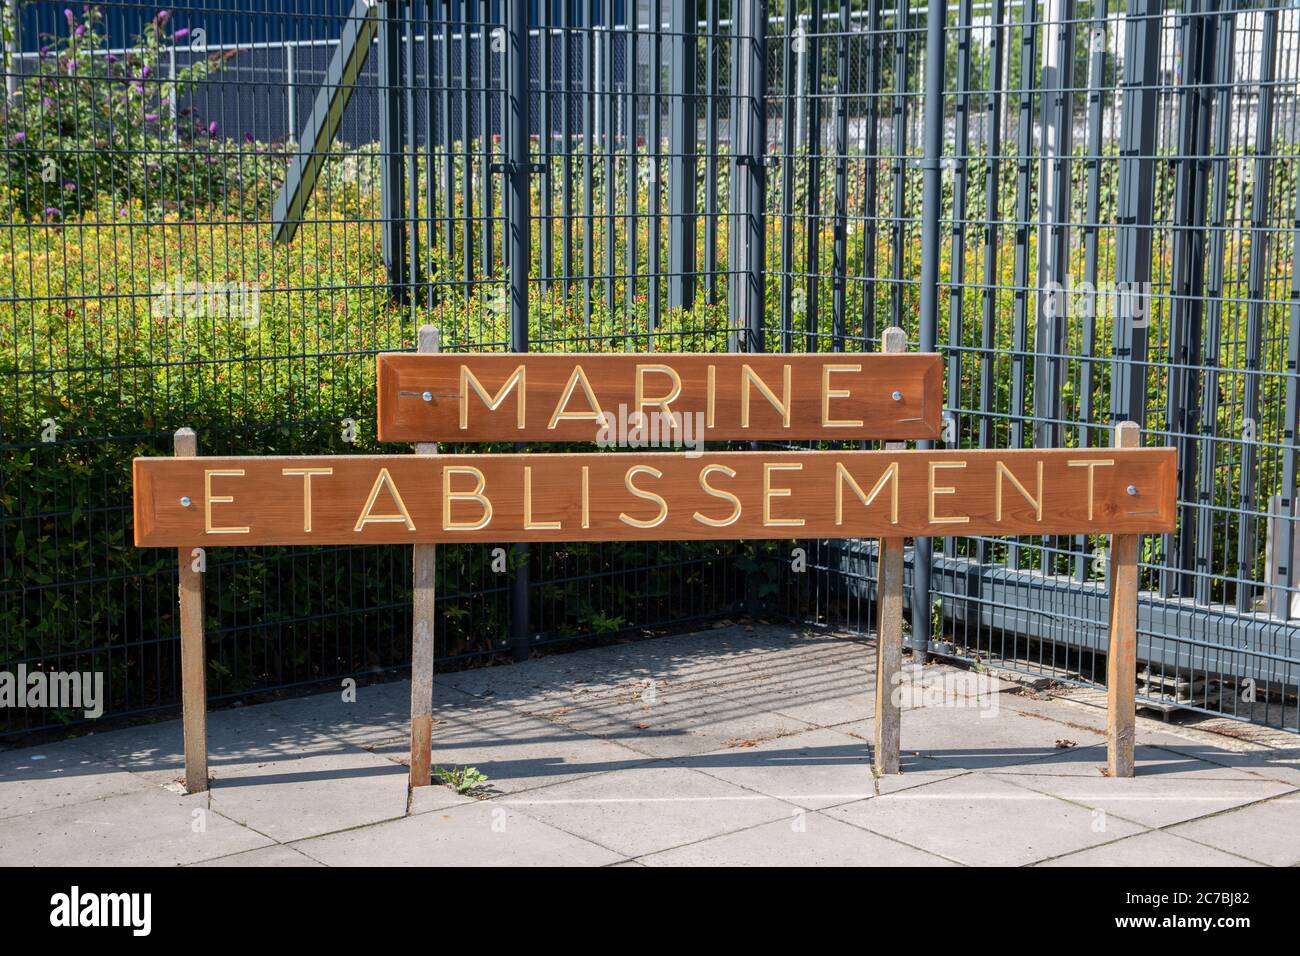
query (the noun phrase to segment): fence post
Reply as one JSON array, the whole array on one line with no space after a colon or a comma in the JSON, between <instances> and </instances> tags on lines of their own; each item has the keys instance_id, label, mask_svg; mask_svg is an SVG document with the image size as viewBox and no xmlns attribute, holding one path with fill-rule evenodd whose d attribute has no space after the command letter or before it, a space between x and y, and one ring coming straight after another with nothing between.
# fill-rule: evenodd
<instances>
[{"instance_id":1,"label":"fence post","mask_svg":"<svg viewBox=\"0 0 1300 956\"><path fill-rule=\"evenodd\" d=\"M671 94L670 147L671 157L669 256L669 308L690 308L694 302L696 260L696 150L697 130L695 93L697 80L697 5L695 0L671 0ZM654 62L652 69L658 70L659 64Z\"/></svg>"},{"instance_id":2,"label":"fence post","mask_svg":"<svg viewBox=\"0 0 1300 956\"><path fill-rule=\"evenodd\" d=\"M1151 275L1151 235L1158 98L1157 82L1160 39L1160 0L1129 0L1127 7L1119 162L1119 184L1115 274L1117 289L1141 292L1141 303L1150 310L1145 294ZM1146 422L1146 368L1148 331L1146 317L1135 312L1133 294L1117 295L1113 325L1114 351L1117 364L1112 376L1112 421Z\"/></svg>"},{"instance_id":3,"label":"fence post","mask_svg":"<svg viewBox=\"0 0 1300 956\"><path fill-rule=\"evenodd\" d=\"M1107 724L1108 772L1111 777L1133 777L1134 773L1136 666L1136 634L1139 536L1135 534L1112 534L1109 561L1109 639L1107 659ZM1121 422L1115 427L1114 448L1135 448L1141 445L1141 431L1136 422Z\"/></svg>"},{"instance_id":4,"label":"fence post","mask_svg":"<svg viewBox=\"0 0 1300 956\"><path fill-rule=\"evenodd\" d=\"M384 0L379 9L378 41L380 101L381 216L383 220L381 228L382 257L386 267L391 294L399 301L406 301L405 277L406 260L404 156L401 92L403 77L401 53L401 36L396 0Z\"/></svg>"},{"instance_id":5,"label":"fence post","mask_svg":"<svg viewBox=\"0 0 1300 956\"><path fill-rule=\"evenodd\" d=\"M904 538L878 538L876 607L877 611L877 649L873 765L875 775L900 773L901 728L901 709L899 700L894 696L902 666L903 615ZM906 352L906 335L900 327L890 327L882 333L882 352L896 354ZM897 450L906 446L903 442L885 443L885 450Z\"/></svg>"},{"instance_id":6,"label":"fence post","mask_svg":"<svg viewBox=\"0 0 1300 956\"><path fill-rule=\"evenodd\" d=\"M738 176L737 191L733 201L737 206L738 240L733 246L737 261L737 280L734 336L742 340L738 351L754 352L763 351L765 242L763 225L765 180L764 151L766 114L765 91L766 77L765 32L768 10L767 0L756 0L737 5L735 12L737 47L737 83L736 94L737 130L736 163Z\"/></svg>"},{"instance_id":7,"label":"fence post","mask_svg":"<svg viewBox=\"0 0 1300 956\"><path fill-rule=\"evenodd\" d=\"M206 740L206 701L204 611L204 573L206 556L203 549L179 548L178 553L180 646L181 654L182 708L186 791L192 793L208 791L208 760ZM174 434L174 456L179 457L195 457L197 453L197 435L191 428L181 428ZM187 507L197 507L198 503L181 501Z\"/></svg>"},{"instance_id":8,"label":"fence post","mask_svg":"<svg viewBox=\"0 0 1300 956\"><path fill-rule=\"evenodd\" d=\"M919 348L922 353L935 351L939 313L939 262L942 242L941 165L944 126L943 107L945 60L944 40L946 21L946 0L931 0L927 9L926 85L924 99L924 128L922 214L922 262L921 266ZM912 650L914 664L926 662L931 635L930 583L931 578L932 538L922 537L913 540ZM933 448L933 441L918 442L918 448Z\"/></svg>"},{"instance_id":9,"label":"fence post","mask_svg":"<svg viewBox=\"0 0 1300 956\"><path fill-rule=\"evenodd\" d=\"M509 202L510 258L509 262L511 341L511 351L529 352L529 318L528 287L531 267L530 200L531 160L529 150L529 69L528 0L510 0L508 21L508 100ZM516 661L527 659L530 652L530 569L531 551L528 545L517 543L511 546L514 553L511 603L510 646ZM526 445L516 445L516 451L526 450Z\"/></svg>"},{"instance_id":10,"label":"fence post","mask_svg":"<svg viewBox=\"0 0 1300 956\"><path fill-rule=\"evenodd\" d=\"M434 628L436 590L435 565L436 545L416 543L413 547L413 605L409 789L429 785L431 781L432 691L435 656ZM435 353L439 351L439 331L433 325L424 325L418 331L418 352ZM438 451L437 442L416 443L415 454L432 455Z\"/></svg>"}]
</instances>

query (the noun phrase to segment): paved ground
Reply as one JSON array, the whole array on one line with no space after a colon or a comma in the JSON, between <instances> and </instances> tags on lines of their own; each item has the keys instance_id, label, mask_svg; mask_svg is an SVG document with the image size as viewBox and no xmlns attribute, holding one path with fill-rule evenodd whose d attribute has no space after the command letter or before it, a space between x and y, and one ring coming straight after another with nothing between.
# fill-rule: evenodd
<instances>
[{"instance_id":1,"label":"paved ground","mask_svg":"<svg viewBox=\"0 0 1300 956\"><path fill-rule=\"evenodd\" d=\"M767 627L730 627L439 677L435 693L434 764L477 768L489 777L485 794L464 797L441 785L418 789L408 807L405 768L409 686L405 681L360 688L352 704L336 693L214 713L208 719L214 784L209 795L180 793L181 730L176 720L0 754L0 864L348 865L352 864L491 865L887 864L902 865L1294 865L1300 862L1300 740L1282 750L1139 719L1138 777L1123 781L1104 777L1103 710L943 665L930 665L904 682L904 774L875 780L869 770L874 646L842 635Z\"/></svg>"}]
</instances>

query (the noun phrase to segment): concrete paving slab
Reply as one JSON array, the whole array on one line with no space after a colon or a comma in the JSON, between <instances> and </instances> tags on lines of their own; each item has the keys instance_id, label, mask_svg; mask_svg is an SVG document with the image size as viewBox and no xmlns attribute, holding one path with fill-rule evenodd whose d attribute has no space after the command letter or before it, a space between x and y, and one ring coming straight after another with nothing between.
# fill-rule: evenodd
<instances>
[{"instance_id":1,"label":"concrete paving slab","mask_svg":"<svg viewBox=\"0 0 1300 956\"><path fill-rule=\"evenodd\" d=\"M771 821L790 819L796 808L789 804L701 773L673 765L660 764L622 773L598 775L504 799L502 804L627 857L637 857Z\"/></svg>"},{"instance_id":2,"label":"concrete paving slab","mask_svg":"<svg viewBox=\"0 0 1300 956\"><path fill-rule=\"evenodd\" d=\"M866 741L832 730L819 728L760 743L748 748L732 748L672 760L674 764L703 772L751 790L771 796L806 809L820 809L928 783L961 772L951 769L934 769L927 771L914 765L908 767L910 772L876 779L872 772L870 747Z\"/></svg>"},{"instance_id":3,"label":"concrete paving slab","mask_svg":"<svg viewBox=\"0 0 1300 956\"><path fill-rule=\"evenodd\" d=\"M761 702L748 703L697 690L670 687L656 690L654 698L610 697L588 700L547 714L548 719L573 730L621 744L647 756L658 758L685 756L717 750L729 746L772 739L811 729L808 723L763 709Z\"/></svg>"},{"instance_id":4,"label":"concrete paving slab","mask_svg":"<svg viewBox=\"0 0 1300 956\"><path fill-rule=\"evenodd\" d=\"M1167 832L1274 866L1295 866L1300 864L1300 794L1293 792L1287 795L1173 827Z\"/></svg>"},{"instance_id":5,"label":"concrete paving slab","mask_svg":"<svg viewBox=\"0 0 1300 956\"><path fill-rule=\"evenodd\" d=\"M1140 832L1140 826L1114 817L1103 820L1089 810L981 773L973 773L822 811L828 815L960 863L971 865L1015 866L1029 864Z\"/></svg>"},{"instance_id":6,"label":"concrete paving slab","mask_svg":"<svg viewBox=\"0 0 1300 956\"><path fill-rule=\"evenodd\" d=\"M406 813L408 776L405 767L369 752L352 748L341 748L335 751L254 763L226 765L217 770L211 792L211 807L222 815L282 843L399 817Z\"/></svg>"},{"instance_id":7,"label":"concrete paving slab","mask_svg":"<svg viewBox=\"0 0 1300 956\"><path fill-rule=\"evenodd\" d=\"M15 751L0 752L0 819L29 814L151 788L148 782L90 755L74 741L49 744Z\"/></svg>"},{"instance_id":8,"label":"concrete paving slab","mask_svg":"<svg viewBox=\"0 0 1300 956\"><path fill-rule=\"evenodd\" d=\"M106 866L177 865L203 861L270 844L274 841L208 810L207 794L181 795L157 787L146 791L129 793L7 820L0 827L0 865L81 866Z\"/></svg>"},{"instance_id":9,"label":"concrete paving slab","mask_svg":"<svg viewBox=\"0 0 1300 956\"><path fill-rule=\"evenodd\" d=\"M950 861L815 812L793 811L790 818L712 838L641 858L646 866L772 866L795 867L824 866L953 866Z\"/></svg>"},{"instance_id":10,"label":"concrete paving slab","mask_svg":"<svg viewBox=\"0 0 1300 956\"><path fill-rule=\"evenodd\" d=\"M291 847L278 845L251 850L190 865L198 867L246 867L269 868L302 867L318 868L324 865Z\"/></svg>"},{"instance_id":11,"label":"concrete paving slab","mask_svg":"<svg viewBox=\"0 0 1300 956\"><path fill-rule=\"evenodd\" d=\"M215 773L224 765L295 757L308 753L337 749L338 741L324 733L289 718L264 704L239 709L214 711L208 715L209 771ZM87 736L78 742L85 750L105 762L142 777L151 783L161 785L184 779L183 732L179 721L167 721ZM316 698L306 698L309 705Z\"/></svg>"},{"instance_id":12,"label":"concrete paving slab","mask_svg":"<svg viewBox=\"0 0 1300 956\"><path fill-rule=\"evenodd\" d=\"M571 729L557 723L538 719L499 708L484 706L456 717L435 729L431 759L434 767L458 768L473 767L487 776L489 791L496 794L515 793L593 774L632 769L649 762L643 754ZM396 761L409 759L409 740L404 737L373 746L374 754Z\"/></svg>"},{"instance_id":13,"label":"concrete paving slab","mask_svg":"<svg viewBox=\"0 0 1300 956\"><path fill-rule=\"evenodd\" d=\"M976 771L1001 770L1042 763L1064 762L1073 765L1078 760L1069 753L1076 746L1087 746L1102 742L1102 735L1036 715L1027 715L1004 703L991 703L998 698L991 698L969 705L913 708L903 711L901 723L901 747L904 753L915 753L946 767ZM872 732L870 722L860 722L836 728L869 740ZM1071 746L1062 746L1059 742L1068 742Z\"/></svg>"},{"instance_id":14,"label":"concrete paving slab","mask_svg":"<svg viewBox=\"0 0 1300 956\"><path fill-rule=\"evenodd\" d=\"M1148 831L1100 846L1073 853L1037 864L1046 867L1254 867L1258 864L1239 856L1224 852L1173 835L1166 831Z\"/></svg>"},{"instance_id":15,"label":"concrete paving slab","mask_svg":"<svg viewBox=\"0 0 1300 956\"><path fill-rule=\"evenodd\" d=\"M626 858L494 801L473 801L463 805L359 829L335 833L294 844L295 849L329 866L438 866L459 867L605 865L619 862Z\"/></svg>"},{"instance_id":16,"label":"concrete paving slab","mask_svg":"<svg viewBox=\"0 0 1300 956\"><path fill-rule=\"evenodd\" d=\"M1202 760L1185 753L1175 753L1163 747L1139 745L1135 747L1135 768L1137 777L1189 777L1198 780L1222 779L1261 780L1261 776L1246 769L1238 769ZM1104 744L1069 748L1046 759L996 769L995 773L1038 776L1057 776L1102 778L1107 765L1107 750Z\"/></svg>"},{"instance_id":17,"label":"concrete paving slab","mask_svg":"<svg viewBox=\"0 0 1300 956\"><path fill-rule=\"evenodd\" d=\"M1147 775L1116 779L1101 777L1035 775L1031 774L993 775L1023 787L1153 828L1165 827L1279 795L1292 789L1276 781L1224 778L1206 773L1198 777L1171 775Z\"/></svg>"}]
</instances>

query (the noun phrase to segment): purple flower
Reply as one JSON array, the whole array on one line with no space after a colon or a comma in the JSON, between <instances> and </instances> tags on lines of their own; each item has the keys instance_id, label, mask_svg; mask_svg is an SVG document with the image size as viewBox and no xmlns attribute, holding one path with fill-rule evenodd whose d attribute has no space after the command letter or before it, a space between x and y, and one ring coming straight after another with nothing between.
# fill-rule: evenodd
<instances>
[{"instance_id":1,"label":"purple flower","mask_svg":"<svg viewBox=\"0 0 1300 956\"><path fill-rule=\"evenodd\" d=\"M47 46L41 46L39 50L39 58L44 59L48 56L50 48L46 45Z\"/></svg>"},{"instance_id":2,"label":"purple flower","mask_svg":"<svg viewBox=\"0 0 1300 956\"><path fill-rule=\"evenodd\" d=\"M208 135L214 138L218 131L218 124L216 121L212 121L209 125L207 129Z\"/></svg>"},{"instance_id":3,"label":"purple flower","mask_svg":"<svg viewBox=\"0 0 1300 956\"><path fill-rule=\"evenodd\" d=\"M74 73L78 65L76 59L69 59L66 64L68 74Z\"/></svg>"},{"instance_id":4,"label":"purple flower","mask_svg":"<svg viewBox=\"0 0 1300 956\"><path fill-rule=\"evenodd\" d=\"M254 143L254 137L252 132L248 130L244 135L245 140L250 143Z\"/></svg>"},{"instance_id":5,"label":"purple flower","mask_svg":"<svg viewBox=\"0 0 1300 956\"><path fill-rule=\"evenodd\" d=\"M146 113L144 117L145 122L150 123L154 123L158 121L159 117L157 113Z\"/></svg>"},{"instance_id":6,"label":"purple flower","mask_svg":"<svg viewBox=\"0 0 1300 956\"><path fill-rule=\"evenodd\" d=\"M71 24L74 20L74 16L73 12L70 8L66 8L63 12L66 20Z\"/></svg>"},{"instance_id":7,"label":"purple flower","mask_svg":"<svg viewBox=\"0 0 1300 956\"><path fill-rule=\"evenodd\" d=\"M164 22L168 19L170 14L168 10L164 9L165 10L160 10L155 19L160 24Z\"/></svg>"},{"instance_id":8,"label":"purple flower","mask_svg":"<svg viewBox=\"0 0 1300 956\"><path fill-rule=\"evenodd\" d=\"M188 36L190 32L189 28L180 28L174 32L173 37L174 41L179 41L183 40Z\"/></svg>"},{"instance_id":9,"label":"purple flower","mask_svg":"<svg viewBox=\"0 0 1300 956\"><path fill-rule=\"evenodd\" d=\"M44 209L44 214L46 218L51 219L62 216L61 210L58 207L50 206Z\"/></svg>"},{"instance_id":10,"label":"purple flower","mask_svg":"<svg viewBox=\"0 0 1300 956\"><path fill-rule=\"evenodd\" d=\"M118 62L118 58L112 54L108 54L106 57L106 61L111 64Z\"/></svg>"},{"instance_id":11,"label":"purple flower","mask_svg":"<svg viewBox=\"0 0 1300 956\"><path fill-rule=\"evenodd\" d=\"M88 29L87 25L83 23L77 26L74 32L76 37L80 37L84 36Z\"/></svg>"},{"instance_id":12,"label":"purple flower","mask_svg":"<svg viewBox=\"0 0 1300 956\"><path fill-rule=\"evenodd\" d=\"M75 191L78 187L76 182L72 180L64 180L62 185L66 189L71 191Z\"/></svg>"},{"instance_id":13,"label":"purple flower","mask_svg":"<svg viewBox=\"0 0 1300 956\"><path fill-rule=\"evenodd\" d=\"M44 108L49 109L54 109L54 102L49 96L43 96L42 99L42 104Z\"/></svg>"},{"instance_id":14,"label":"purple flower","mask_svg":"<svg viewBox=\"0 0 1300 956\"><path fill-rule=\"evenodd\" d=\"M142 67L141 73L141 77L146 79L150 76L152 71L150 66L146 65Z\"/></svg>"},{"instance_id":15,"label":"purple flower","mask_svg":"<svg viewBox=\"0 0 1300 956\"><path fill-rule=\"evenodd\" d=\"M122 207L117 210L117 215L120 217L125 217L128 213L127 207Z\"/></svg>"},{"instance_id":16,"label":"purple flower","mask_svg":"<svg viewBox=\"0 0 1300 956\"><path fill-rule=\"evenodd\" d=\"M18 131L11 136L9 141L11 145L17 145L23 143L26 139L27 134L23 131Z\"/></svg>"},{"instance_id":17,"label":"purple flower","mask_svg":"<svg viewBox=\"0 0 1300 956\"><path fill-rule=\"evenodd\" d=\"M144 90L143 85L137 82L131 85L131 90L138 94L143 94Z\"/></svg>"}]
</instances>

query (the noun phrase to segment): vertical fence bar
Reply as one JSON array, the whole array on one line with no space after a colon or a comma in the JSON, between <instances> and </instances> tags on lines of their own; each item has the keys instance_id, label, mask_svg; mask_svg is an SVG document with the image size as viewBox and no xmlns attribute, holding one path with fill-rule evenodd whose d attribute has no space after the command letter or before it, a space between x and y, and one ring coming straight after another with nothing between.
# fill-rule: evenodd
<instances>
[{"instance_id":1,"label":"vertical fence bar","mask_svg":"<svg viewBox=\"0 0 1300 956\"><path fill-rule=\"evenodd\" d=\"M442 79L441 102L443 140L441 144L443 154L444 245L441 251L441 263L447 267L447 275L451 274L451 265L455 260L455 234L456 198L453 150L454 134L451 94L453 50L451 14L450 8L433 0L427 0L431 24L435 19L434 10L440 10L442 18L441 66Z\"/></svg>"},{"instance_id":2,"label":"vertical fence bar","mask_svg":"<svg viewBox=\"0 0 1300 956\"><path fill-rule=\"evenodd\" d=\"M1035 333L1034 409L1036 447L1059 447L1066 316L1063 312L1069 300L1062 292L1068 279L1069 261L1070 158L1072 153L1074 36L1073 21L1075 6L1073 0L1048 0L1043 44L1040 115L1042 145L1039 160L1038 294Z\"/></svg>"},{"instance_id":3,"label":"vertical fence bar","mask_svg":"<svg viewBox=\"0 0 1300 956\"><path fill-rule=\"evenodd\" d=\"M848 155L849 47L851 35L849 0L839 0L839 35L837 39L837 72L834 119L835 141L835 183L833 232L832 301L832 351L843 351L845 346L846 326L847 263L848 197Z\"/></svg>"},{"instance_id":4,"label":"vertical fence bar","mask_svg":"<svg viewBox=\"0 0 1300 956\"><path fill-rule=\"evenodd\" d=\"M602 222L604 233L604 259L603 268L607 317L612 333L616 296L616 171L614 159L616 150L614 61L615 7L613 0L605 0L603 14L604 37L601 78L607 89L599 90L600 80L597 81L597 95L602 97L602 110L601 129L598 139L602 141L604 175L604 214Z\"/></svg>"},{"instance_id":5,"label":"vertical fence bar","mask_svg":"<svg viewBox=\"0 0 1300 956\"><path fill-rule=\"evenodd\" d=\"M379 13L378 42L379 63L378 68L381 101L379 130L381 171L381 246L390 288L398 301L405 301L406 293L405 279L406 259L404 156L401 92L403 72L401 51L401 29L398 0L384 0Z\"/></svg>"},{"instance_id":6,"label":"vertical fence bar","mask_svg":"<svg viewBox=\"0 0 1300 956\"><path fill-rule=\"evenodd\" d=\"M920 352L933 352L936 348L939 311L939 282L942 239L942 159L944 132L943 102L946 71L944 48L947 15L946 0L928 0L926 27L926 70L923 106L924 140L922 163L922 223L920 289L919 346ZM926 662L931 635L931 590L932 538L920 537L913 541L912 649L914 664ZM933 441L918 442L918 448L932 448Z\"/></svg>"},{"instance_id":7,"label":"vertical fence bar","mask_svg":"<svg viewBox=\"0 0 1300 956\"><path fill-rule=\"evenodd\" d=\"M1197 604L1208 605L1212 597L1212 578L1210 574L1214 550L1214 496L1218 452L1219 376L1225 273L1227 258L1227 222L1229 195L1229 172L1234 163L1230 155L1232 131L1232 85L1235 69L1235 12L1229 11L1218 14L1216 67L1215 71L1213 153L1210 170L1214 196L1210 216L1206 287L1204 350L1205 383L1200 413L1199 432L1202 437L1197 475L1196 500L1195 584L1194 593Z\"/></svg>"},{"instance_id":8,"label":"vertical fence bar","mask_svg":"<svg viewBox=\"0 0 1300 956\"><path fill-rule=\"evenodd\" d=\"M462 168L461 173L461 188L463 196L462 229L462 272L464 284L464 295L467 301L472 293L475 257L474 246L474 164L472 96L471 39L472 18L470 2L464 2L461 6L461 95L460 99Z\"/></svg>"},{"instance_id":9,"label":"vertical fence bar","mask_svg":"<svg viewBox=\"0 0 1300 956\"><path fill-rule=\"evenodd\" d=\"M1162 549L1165 567L1160 580L1162 594L1190 595L1194 589L1196 507L1193 502L1199 459L1198 440L1194 432L1199 419L1202 311L1205 270L1205 231L1209 181L1210 111L1212 100L1204 86L1214 72L1216 18L1207 14L1207 4L1189 0L1180 23L1183 81L1179 89L1178 154L1174 197L1170 301L1169 382L1166 396L1165 423L1172 442L1177 446L1179 517L1177 537L1165 536Z\"/></svg>"},{"instance_id":10,"label":"vertical fence bar","mask_svg":"<svg viewBox=\"0 0 1300 956\"><path fill-rule=\"evenodd\" d=\"M865 67L867 87L864 122L864 179L861 209L863 242L862 273L862 335L867 342L875 338L876 320L878 213L878 180L880 149L879 130L879 114L882 72L880 0L869 0L867 15L866 60Z\"/></svg>"},{"instance_id":11,"label":"vertical fence bar","mask_svg":"<svg viewBox=\"0 0 1300 956\"><path fill-rule=\"evenodd\" d=\"M790 353L794 348L793 318L794 262L794 186L795 158L798 147L794 94L794 74L792 68L792 59L796 43L806 43L806 39L794 34L798 0L783 0L784 25L785 29L782 46L783 90L782 121L782 140L780 242L780 270L779 309L781 328L781 350Z\"/></svg>"},{"instance_id":12,"label":"vertical fence bar","mask_svg":"<svg viewBox=\"0 0 1300 956\"><path fill-rule=\"evenodd\" d=\"M717 300L717 251L719 218L718 199L718 156L719 72L718 61L722 48L719 26L719 0L706 0L706 83L707 87L706 138L707 144L705 210L705 240L704 261L706 302L714 305Z\"/></svg>"},{"instance_id":13,"label":"vertical fence bar","mask_svg":"<svg viewBox=\"0 0 1300 956\"><path fill-rule=\"evenodd\" d=\"M420 234L419 205L420 191L419 176L418 137L415 92L417 85L415 58L415 44L418 23L414 0L407 0L403 5L403 55L402 88L404 107L403 161L405 165L408 203L404 210L407 221L405 228L409 254L407 266L408 296L413 324L418 306L416 287L420 277L419 260L419 238ZM435 207L432 194L435 178L431 174L428 178L430 224L433 220L432 211ZM405 145L410 145L409 163L405 160Z\"/></svg>"},{"instance_id":14,"label":"vertical fence bar","mask_svg":"<svg viewBox=\"0 0 1300 956\"><path fill-rule=\"evenodd\" d=\"M1084 281L1089 293L1084 300L1086 312L1079 317L1082 324L1080 387L1080 406L1078 440L1080 447L1091 447L1094 442L1094 403L1097 320L1097 287L1100 249L1101 175L1103 139L1103 104L1105 83L1108 0L1095 0L1089 38L1086 169L1086 197L1085 220L1081 228L1084 251ZM1076 542L1075 576L1081 582L1087 580L1090 573L1087 536L1080 536Z\"/></svg>"},{"instance_id":15,"label":"vertical fence bar","mask_svg":"<svg viewBox=\"0 0 1300 956\"><path fill-rule=\"evenodd\" d=\"M1017 177L1015 213L1015 244L1013 274L1014 292L1010 398L1011 447L1023 447L1026 441L1027 375L1029 316L1030 235L1033 103L1036 86L1037 3L1033 0L1025 0L1022 4L1019 99L1017 133L1015 146ZM1008 566L1019 568L1020 548L1013 545L1008 548Z\"/></svg>"},{"instance_id":16,"label":"vertical fence bar","mask_svg":"<svg viewBox=\"0 0 1300 956\"><path fill-rule=\"evenodd\" d=\"M538 4L538 32L539 146L541 166L545 171L542 175L540 185L540 228L542 244L541 252L540 277L542 289L549 290L553 278L554 262L552 157L553 121L552 87L553 81L551 16L550 1Z\"/></svg>"},{"instance_id":17,"label":"vertical fence bar","mask_svg":"<svg viewBox=\"0 0 1300 956\"><path fill-rule=\"evenodd\" d=\"M481 223L481 272L486 279L494 276L495 210L493 167L496 161L493 140L491 75L492 77L493 35L494 29L491 25L492 6L489 0L479 0L479 93L480 131L483 150L480 191L482 212Z\"/></svg>"},{"instance_id":18,"label":"vertical fence bar","mask_svg":"<svg viewBox=\"0 0 1300 956\"><path fill-rule=\"evenodd\" d=\"M647 326L650 333L650 349L654 348L654 335L659 323L662 263L661 250L661 233L663 197L662 126L662 45L663 23L661 0L650 0L652 31L649 38L650 106L648 121L648 142L651 179L650 184L647 263L649 272ZM690 124L694 136L694 119L692 114ZM670 236L673 230L670 218Z\"/></svg>"},{"instance_id":19,"label":"vertical fence bar","mask_svg":"<svg viewBox=\"0 0 1300 956\"><path fill-rule=\"evenodd\" d=\"M634 315L637 267L639 219L638 210L640 183L636 137L638 100L637 95L637 62L639 58L640 40L635 5L629 3L625 8L624 78L625 150L625 259L626 279L624 293L625 311L630 323ZM653 338L649 336L648 341L653 344Z\"/></svg>"},{"instance_id":20,"label":"vertical fence bar","mask_svg":"<svg viewBox=\"0 0 1300 956\"><path fill-rule=\"evenodd\" d=\"M561 268L566 306L573 274L573 156L574 152L573 101L574 57L572 18L572 0L562 0L560 20L562 57L561 74L562 182L561 186L562 224Z\"/></svg>"},{"instance_id":21,"label":"vertical fence bar","mask_svg":"<svg viewBox=\"0 0 1300 956\"><path fill-rule=\"evenodd\" d=\"M891 215L891 248L892 256L890 325L906 329L904 310L906 251L904 228L907 204L906 189L908 102L908 31L910 24L909 0L897 0L895 8L893 73L894 80L892 164L893 192Z\"/></svg>"},{"instance_id":22,"label":"vertical fence bar","mask_svg":"<svg viewBox=\"0 0 1300 956\"><path fill-rule=\"evenodd\" d=\"M1000 179L1002 144L1002 125L1001 116L1003 97L1001 82L1006 32L1006 0L994 0L988 48L987 92L985 103L985 126L987 137L985 176L985 218L983 232L981 310L980 447L992 447L995 437L993 428L995 390L994 386L997 310L996 288L998 277ZM985 544L981 541L980 554L983 561Z\"/></svg>"},{"instance_id":23,"label":"vertical fence bar","mask_svg":"<svg viewBox=\"0 0 1300 956\"><path fill-rule=\"evenodd\" d=\"M669 186L670 212L669 239L669 308L690 309L694 299L696 262L696 172L697 106L696 102L697 26L697 4L692 0L671 0L671 82L672 90L670 132L671 173Z\"/></svg>"},{"instance_id":24,"label":"vertical fence bar","mask_svg":"<svg viewBox=\"0 0 1300 956\"><path fill-rule=\"evenodd\" d=\"M957 25L956 92L954 135L951 242L951 258L949 282L948 335L949 350L946 362L948 377L948 413L951 417L953 436L952 447L959 447L960 426L957 410L962 404L961 388L964 351L965 232L969 178L969 133L971 97L970 86L970 66L973 37L973 0L960 0Z\"/></svg>"},{"instance_id":25,"label":"vertical fence bar","mask_svg":"<svg viewBox=\"0 0 1300 956\"><path fill-rule=\"evenodd\" d=\"M507 80L509 173L509 225L511 248L509 262L511 351L529 352L529 314L528 291L531 263L531 225L529 129L529 0L510 0L508 10ZM514 572L512 584L510 645L515 660L525 660L530 652L530 549L527 544L512 544Z\"/></svg>"},{"instance_id":26,"label":"vertical fence bar","mask_svg":"<svg viewBox=\"0 0 1300 956\"><path fill-rule=\"evenodd\" d=\"M1150 288L1155 151L1158 122L1158 78L1161 0L1128 0L1125 24L1125 46L1119 168L1118 231L1116 246L1116 284L1128 294L1116 295L1113 326L1115 367L1112 377L1112 420L1145 424L1149 301L1146 292ZM1144 310L1134 309L1135 301L1141 301Z\"/></svg>"},{"instance_id":27,"label":"vertical fence bar","mask_svg":"<svg viewBox=\"0 0 1300 956\"><path fill-rule=\"evenodd\" d=\"M1300 188L1297 188L1293 225L1291 301L1288 311L1287 349L1285 358L1284 411L1280 440L1282 444L1282 478L1276 551L1281 561L1275 559L1277 588L1274 593L1271 609L1273 616L1285 621L1292 618L1291 610L1298 576L1295 563L1297 520L1296 492L1300 466L1300 440L1297 436L1297 423L1300 419Z\"/></svg>"},{"instance_id":28,"label":"vertical fence bar","mask_svg":"<svg viewBox=\"0 0 1300 956\"><path fill-rule=\"evenodd\" d=\"M584 143L583 172L583 267L584 271L583 300L585 333L590 337L592 324L595 245L594 228L594 166L596 159L595 125L597 117L594 71L596 45L595 16L597 0L589 0L585 7L584 25L585 29L584 60L582 76L583 102L583 139Z\"/></svg>"},{"instance_id":29,"label":"vertical fence bar","mask_svg":"<svg viewBox=\"0 0 1300 956\"><path fill-rule=\"evenodd\" d=\"M736 87L737 187L739 242L735 244L737 282L735 334L741 339L735 351L756 352L764 351L764 268L765 264L764 209L765 170L763 159L766 113L765 93L767 0L755 0L751 3L739 3L733 13L737 26L737 83Z\"/></svg>"},{"instance_id":30,"label":"vertical fence bar","mask_svg":"<svg viewBox=\"0 0 1300 956\"><path fill-rule=\"evenodd\" d=\"M1264 312L1270 249L1269 206L1273 161L1273 111L1275 95L1276 53L1278 34L1278 9L1273 7L1264 10L1258 106L1256 116L1256 137L1250 236L1246 338L1243 422L1253 429L1254 437L1241 443L1241 463L1236 568L1237 585L1236 608L1242 612L1252 609L1255 588L1249 583L1254 572L1253 560L1257 530L1259 453L1261 370L1264 348Z\"/></svg>"},{"instance_id":31,"label":"vertical fence bar","mask_svg":"<svg viewBox=\"0 0 1300 956\"><path fill-rule=\"evenodd\" d=\"M805 258L805 293L806 351L819 351L817 338L820 331L820 309L819 294L821 211L821 109L822 75L821 62L823 25L822 0L812 0L811 28L806 40L811 68L808 83L808 115L806 175L804 200L806 204L804 232Z\"/></svg>"}]
</instances>

